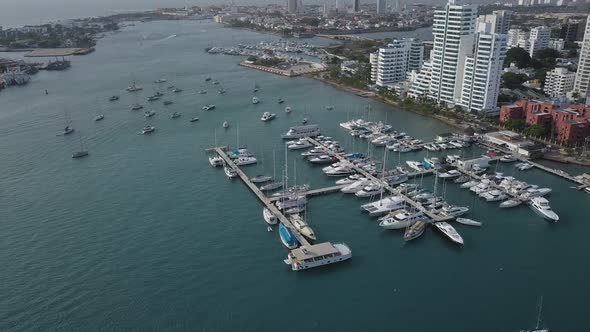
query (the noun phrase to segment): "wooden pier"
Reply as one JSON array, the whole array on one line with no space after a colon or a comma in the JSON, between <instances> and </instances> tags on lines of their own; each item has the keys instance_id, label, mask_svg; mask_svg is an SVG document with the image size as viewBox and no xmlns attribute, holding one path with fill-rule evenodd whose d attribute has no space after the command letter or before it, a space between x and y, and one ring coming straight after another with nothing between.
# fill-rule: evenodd
<instances>
[{"instance_id":1,"label":"wooden pier","mask_svg":"<svg viewBox=\"0 0 590 332\"><path fill-rule=\"evenodd\" d=\"M300 244L305 247L310 247L311 245L298 231L291 223L288 219L258 187L253 183L252 183L248 177L229 157L222 148L217 147L213 149L225 162L231 168L236 171L239 177L268 209L279 219L279 221L289 228L296 237Z\"/></svg>"},{"instance_id":2,"label":"wooden pier","mask_svg":"<svg viewBox=\"0 0 590 332\"><path fill-rule=\"evenodd\" d=\"M413 200L409 197L403 194L398 190L385 183L383 188L391 194L402 197L407 204L411 206L417 210L421 211L427 216L435 222L440 222L450 220L455 218L451 217L444 217L431 212L425 208L419 203ZM320 146L326 150L328 154L336 158L340 161L351 162L339 154L335 153L325 146L319 142L312 138L307 137L307 140L316 146ZM351 163L352 166L356 171L372 181L381 182L381 180L377 178L363 169ZM416 172L422 174L431 174L435 171L427 171L425 172Z\"/></svg>"},{"instance_id":3,"label":"wooden pier","mask_svg":"<svg viewBox=\"0 0 590 332\"><path fill-rule=\"evenodd\" d=\"M307 197L311 197L326 194L337 192L341 190L342 188L346 186L346 184L344 185L339 185L328 187L310 190L306 191L298 192L298 194L304 195ZM279 201L282 197L283 196L278 196L272 197L272 196L268 198L270 202L274 202Z\"/></svg>"}]
</instances>

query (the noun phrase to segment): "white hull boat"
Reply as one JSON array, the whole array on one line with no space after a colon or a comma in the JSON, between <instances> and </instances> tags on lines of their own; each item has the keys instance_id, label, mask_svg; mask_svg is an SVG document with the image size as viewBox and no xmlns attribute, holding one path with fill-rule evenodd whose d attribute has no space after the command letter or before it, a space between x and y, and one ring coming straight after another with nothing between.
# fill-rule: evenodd
<instances>
[{"instance_id":1,"label":"white hull boat","mask_svg":"<svg viewBox=\"0 0 590 332\"><path fill-rule=\"evenodd\" d=\"M270 225L274 225L277 223L278 219L267 207L263 208L263 216L266 223Z\"/></svg>"},{"instance_id":2,"label":"white hull boat","mask_svg":"<svg viewBox=\"0 0 590 332\"><path fill-rule=\"evenodd\" d=\"M452 226L446 222L437 222L433 225L438 229L447 237L452 241L458 244L463 245L464 241L460 234L455 230L453 226Z\"/></svg>"},{"instance_id":3,"label":"white hull boat","mask_svg":"<svg viewBox=\"0 0 590 332\"><path fill-rule=\"evenodd\" d=\"M404 199L398 196L390 196L374 202L362 205L361 210L368 212L370 216L376 216L381 215L397 210L401 209L405 207L405 203Z\"/></svg>"},{"instance_id":4,"label":"white hull boat","mask_svg":"<svg viewBox=\"0 0 590 332\"><path fill-rule=\"evenodd\" d=\"M465 218L456 218L456 220L457 222L465 225L474 226L482 226L482 223L471 219Z\"/></svg>"}]
</instances>

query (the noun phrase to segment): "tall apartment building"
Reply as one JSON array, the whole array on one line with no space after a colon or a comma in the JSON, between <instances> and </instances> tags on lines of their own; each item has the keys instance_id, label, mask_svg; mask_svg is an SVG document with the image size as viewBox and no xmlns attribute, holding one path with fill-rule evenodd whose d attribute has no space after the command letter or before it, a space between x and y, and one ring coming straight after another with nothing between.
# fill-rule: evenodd
<instances>
[{"instance_id":1,"label":"tall apartment building","mask_svg":"<svg viewBox=\"0 0 590 332\"><path fill-rule=\"evenodd\" d=\"M466 56L463 65L463 80L459 105L470 111L481 111L492 112L497 110L497 101L499 93L499 88L501 80L502 68L506 53L506 42L507 38L505 34L496 33L497 25L492 22L480 21L475 36L473 48L473 54Z\"/></svg>"},{"instance_id":2,"label":"tall apartment building","mask_svg":"<svg viewBox=\"0 0 590 332\"><path fill-rule=\"evenodd\" d=\"M551 32L551 28L544 26L540 26L538 27L532 28L530 32L529 43L528 47L529 55L532 57L540 50L548 48L549 44L550 36Z\"/></svg>"},{"instance_id":3,"label":"tall apartment building","mask_svg":"<svg viewBox=\"0 0 590 332\"><path fill-rule=\"evenodd\" d=\"M564 96L573 89L575 76L575 72L569 72L567 68L558 67L548 72L547 71L544 89L545 93L552 97L559 97Z\"/></svg>"},{"instance_id":4,"label":"tall apartment building","mask_svg":"<svg viewBox=\"0 0 590 332\"><path fill-rule=\"evenodd\" d=\"M376 83L377 79L377 71L378 65L379 53L378 51L376 52L370 53L370 57L371 73L370 81L373 83Z\"/></svg>"},{"instance_id":5,"label":"tall apartment building","mask_svg":"<svg viewBox=\"0 0 590 332\"><path fill-rule=\"evenodd\" d=\"M421 67L420 71L416 72L411 72L410 77L411 85L407 95L413 98L422 98L428 96L431 81L432 69L432 65L431 61L425 61Z\"/></svg>"},{"instance_id":6,"label":"tall apartment building","mask_svg":"<svg viewBox=\"0 0 590 332\"><path fill-rule=\"evenodd\" d=\"M298 0L287 0L287 12L290 14L297 14L298 10Z\"/></svg>"},{"instance_id":7,"label":"tall apartment building","mask_svg":"<svg viewBox=\"0 0 590 332\"><path fill-rule=\"evenodd\" d=\"M471 53L473 45L477 14L477 5L456 5L454 0L450 0L443 9L436 10L434 14L433 29L434 40L433 49L431 53L432 65L431 81L429 91L430 97L439 103L455 103L455 98L461 94L461 87L463 79L463 64L467 55Z\"/></svg>"},{"instance_id":8,"label":"tall apartment building","mask_svg":"<svg viewBox=\"0 0 590 332\"><path fill-rule=\"evenodd\" d=\"M424 46L422 41L412 38L406 38L395 40L384 48L380 48L378 52L376 75L376 84L379 86L384 86L405 80L408 72L414 70L418 71L422 65L424 50Z\"/></svg>"},{"instance_id":9,"label":"tall apartment building","mask_svg":"<svg viewBox=\"0 0 590 332\"><path fill-rule=\"evenodd\" d=\"M377 0L377 15L385 15L386 13L387 1L385 0Z\"/></svg>"},{"instance_id":10,"label":"tall apartment building","mask_svg":"<svg viewBox=\"0 0 590 332\"><path fill-rule=\"evenodd\" d=\"M560 38L565 40L567 42L573 42L577 40L579 27L580 23L578 22L567 22L563 24L562 23L560 30Z\"/></svg>"},{"instance_id":11,"label":"tall apartment building","mask_svg":"<svg viewBox=\"0 0 590 332\"><path fill-rule=\"evenodd\" d=\"M360 11L360 0L353 0L353 8L352 8L355 13Z\"/></svg>"},{"instance_id":12,"label":"tall apartment building","mask_svg":"<svg viewBox=\"0 0 590 332\"><path fill-rule=\"evenodd\" d=\"M493 33L507 34L510 28L512 13L511 11L501 10L495 10L492 14L488 15L482 15L478 17L478 23L490 23L491 27Z\"/></svg>"},{"instance_id":13,"label":"tall apartment building","mask_svg":"<svg viewBox=\"0 0 590 332\"><path fill-rule=\"evenodd\" d=\"M585 31L579 58L578 64L573 91L578 92L581 97L590 97L590 14L587 20Z\"/></svg>"},{"instance_id":14,"label":"tall apartment building","mask_svg":"<svg viewBox=\"0 0 590 332\"><path fill-rule=\"evenodd\" d=\"M507 44L509 48L518 47L522 48L528 51L529 47L528 45L529 39L529 33L523 30L519 29L510 29L508 30L507 39Z\"/></svg>"}]
</instances>

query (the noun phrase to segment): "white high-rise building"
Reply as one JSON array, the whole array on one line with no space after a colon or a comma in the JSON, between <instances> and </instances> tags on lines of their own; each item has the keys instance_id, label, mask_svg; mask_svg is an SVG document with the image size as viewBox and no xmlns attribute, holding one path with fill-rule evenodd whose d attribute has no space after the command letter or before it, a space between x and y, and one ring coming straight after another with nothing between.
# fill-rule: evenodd
<instances>
[{"instance_id":1,"label":"white high-rise building","mask_svg":"<svg viewBox=\"0 0 590 332\"><path fill-rule=\"evenodd\" d=\"M499 88L501 80L502 68L506 53L506 42L507 38L505 34L495 33L495 26L493 22L487 23L481 20L474 38L473 53L465 57L463 73L464 72L459 105L460 105L469 111L484 112L493 112L497 111L497 101L499 93Z\"/></svg>"},{"instance_id":2,"label":"white high-rise building","mask_svg":"<svg viewBox=\"0 0 590 332\"><path fill-rule=\"evenodd\" d=\"M287 0L287 12L290 14L296 14L298 11L298 0Z\"/></svg>"},{"instance_id":3,"label":"white high-rise building","mask_svg":"<svg viewBox=\"0 0 590 332\"><path fill-rule=\"evenodd\" d=\"M408 97L417 98L422 98L428 96L431 81L432 67L431 61L425 61L422 66L419 72L411 71L410 77L411 85L409 90L407 94Z\"/></svg>"},{"instance_id":4,"label":"white high-rise building","mask_svg":"<svg viewBox=\"0 0 590 332\"><path fill-rule=\"evenodd\" d=\"M403 39L395 40L384 48L379 49L378 54L376 75L376 84L382 87L405 80L408 72L414 70L418 71L422 65L424 50L424 46L422 41L412 38L405 38Z\"/></svg>"},{"instance_id":5,"label":"white high-rise building","mask_svg":"<svg viewBox=\"0 0 590 332\"><path fill-rule=\"evenodd\" d=\"M529 43L528 48L529 54L532 58L539 50L545 49L549 47L549 43L551 32L551 28L544 26L540 26L538 27L532 28L530 32Z\"/></svg>"},{"instance_id":6,"label":"white high-rise building","mask_svg":"<svg viewBox=\"0 0 590 332\"><path fill-rule=\"evenodd\" d=\"M377 80L377 72L379 56L378 50L377 52L370 53L371 76L371 78L370 79L372 83L375 83Z\"/></svg>"},{"instance_id":7,"label":"white high-rise building","mask_svg":"<svg viewBox=\"0 0 590 332\"><path fill-rule=\"evenodd\" d=\"M580 97L590 97L590 15L589 15L586 23L584 39L583 38L582 46L580 50L580 54L578 64L573 91L579 93Z\"/></svg>"},{"instance_id":8,"label":"white high-rise building","mask_svg":"<svg viewBox=\"0 0 590 332\"><path fill-rule=\"evenodd\" d=\"M558 97L565 96L573 89L574 85L575 76L575 72L569 72L567 68L558 67L546 73L546 77L544 89L545 93L552 97Z\"/></svg>"},{"instance_id":9,"label":"white high-rise building","mask_svg":"<svg viewBox=\"0 0 590 332\"><path fill-rule=\"evenodd\" d=\"M455 5L454 0L450 0L444 9L436 10L434 15L433 30L434 40L433 49L431 53L432 65L432 76L429 91L430 97L440 103L455 103L455 99L461 95L461 89L463 77L463 64L467 55L472 53L477 14L477 5Z\"/></svg>"},{"instance_id":10,"label":"white high-rise building","mask_svg":"<svg viewBox=\"0 0 590 332\"><path fill-rule=\"evenodd\" d=\"M493 11L493 13L489 15L482 15L478 17L478 22L483 23L487 23L491 24L492 33L508 34L511 22L512 12L504 10L496 10L498 11Z\"/></svg>"},{"instance_id":11,"label":"white high-rise building","mask_svg":"<svg viewBox=\"0 0 590 332\"><path fill-rule=\"evenodd\" d=\"M382 15L386 14L387 1L385 0L377 0L377 15Z\"/></svg>"}]
</instances>

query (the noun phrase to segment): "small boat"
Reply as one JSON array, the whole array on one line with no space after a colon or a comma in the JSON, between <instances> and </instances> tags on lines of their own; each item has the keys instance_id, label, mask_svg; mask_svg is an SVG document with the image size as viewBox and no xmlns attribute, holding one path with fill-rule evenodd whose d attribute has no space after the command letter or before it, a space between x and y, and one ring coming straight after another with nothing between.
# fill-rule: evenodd
<instances>
[{"instance_id":1,"label":"small boat","mask_svg":"<svg viewBox=\"0 0 590 332\"><path fill-rule=\"evenodd\" d=\"M301 216L296 214L292 214L289 218L294 227L299 231L302 235L311 240L316 240L316 237L313 230Z\"/></svg>"},{"instance_id":2,"label":"small boat","mask_svg":"<svg viewBox=\"0 0 590 332\"><path fill-rule=\"evenodd\" d=\"M336 181L335 184L338 185L347 185L361 180L365 180L365 179L362 175L358 174L354 174L347 177Z\"/></svg>"},{"instance_id":3,"label":"small boat","mask_svg":"<svg viewBox=\"0 0 590 332\"><path fill-rule=\"evenodd\" d=\"M458 217L468 212L470 208L451 205L445 205L440 211L441 214L448 217Z\"/></svg>"},{"instance_id":4,"label":"small boat","mask_svg":"<svg viewBox=\"0 0 590 332\"><path fill-rule=\"evenodd\" d=\"M274 178L270 176L260 175L258 175L251 178L250 179L251 182L256 183L263 183L271 181Z\"/></svg>"},{"instance_id":5,"label":"small boat","mask_svg":"<svg viewBox=\"0 0 590 332\"><path fill-rule=\"evenodd\" d=\"M330 155L318 155L320 156L311 157L307 160L310 162L316 164L326 164L333 163L337 161L337 158L329 156Z\"/></svg>"},{"instance_id":6,"label":"small boat","mask_svg":"<svg viewBox=\"0 0 590 332\"><path fill-rule=\"evenodd\" d=\"M163 103L164 106L167 106L173 104L173 102L168 100L165 100Z\"/></svg>"},{"instance_id":7,"label":"small boat","mask_svg":"<svg viewBox=\"0 0 590 332\"><path fill-rule=\"evenodd\" d=\"M268 232L272 232L273 230L271 226L267 226L267 230Z\"/></svg>"},{"instance_id":8,"label":"small boat","mask_svg":"<svg viewBox=\"0 0 590 332\"><path fill-rule=\"evenodd\" d=\"M252 104L259 104L260 102L260 100L255 96L253 97L252 98Z\"/></svg>"},{"instance_id":9,"label":"small boat","mask_svg":"<svg viewBox=\"0 0 590 332\"><path fill-rule=\"evenodd\" d=\"M283 104L284 102L285 101L281 98L278 98L278 104Z\"/></svg>"},{"instance_id":10,"label":"small boat","mask_svg":"<svg viewBox=\"0 0 590 332\"><path fill-rule=\"evenodd\" d=\"M509 199L504 201L498 206L501 208L509 208L518 206L522 204L522 201L518 200Z\"/></svg>"},{"instance_id":11,"label":"small boat","mask_svg":"<svg viewBox=\"0 0 590 332\"><path fill-rule=\"evenodd\" d=\"M379 226L385 229L402 229L408 227L412 225L419 220L423 219L423 212L417 210L415 213L405 210L399 210L390 213L387 215L379 219Z\"/></svg>"},{"instance_id":12,"label":"small boat","mask_svg":"<svg viewBox=\"0 0 590 332\"><path fill-rule=\"evenodd\" d=\"M241 156L234 160L236 165L241 166L249 165L258 163L257 162L257 160L255 157L251 156Z\"/></svg>"},{"instance_id":13,"label":"small boat","mask_svg":"<svg viewBox=\"0 0 590 332\"><path fill-rule=\"evenodd\" d=\"M228 178L234 178L238 175L237 171L230 167L226 165L224 167L224 172Z\"/></svg>"},{"instance_id":14,"label":"small boat","mask_svg":"<svg viewBox=\"0 0 590 332\"><path fill-rule=\"evenodd\" d=\"M334 108L334 106L328 105L330 106L326 106L325 109L328 110L333 110Z\"/></svg>"},{"instance_id":15,"label":"small boat","mask_svg":"<svg viewBox=\"0 0 590 332\"><path fill-rule=\"evenodd\" d=\"M155 95L150 96L148 97L148 101L155 101L160 99L160 97Z\"/></svg>"},{"instance_id":16,"label":"small boat","mask_svg":"<svg viewBox=\"0 0 590 332\"><path fill-rule=\"evenodd\" d=\"M143 106L139 104L135 103L137 104L133 104L131 107L131 111L132 109L133 111L143 109Z\"/></svg>"},{"instance_id":17,"label":"small boat","mask_svg":"<svg viewBox=\"0 0 590 332\"><path fill-rule=\"evenodd\" d=\"M72 134L75 130L70 126L66 126L63 130L61 134L62 135L67 135Z\"/></svg>"},{"instance_id":18,"label":"small boat","mask_svg":"<svg viewBox=\"0 0 590 332\"><path fill-rule=\"evenodd\" d=\"M221 83L218 81L214 81L213 83L214 85L218 85Z\"/></svg>"},{"instance_id":19,"label":"small boat","mask_svg":"<svg viewBox=\"0 0 590 332\"><path fill-rule=\"evenodd\" d=\"M423 234L426 227L426 222L422 220L417 220L414 224L407 228L404 234L404 241L409 241L415 239L419 237Z\"/></svg>"},{"instance_id":20,"label":"small boat","mask_svg":"<svg viewBox=\"0 0 590 332\"><path fill-rule=\"evenodd\" d=\"M72 154L72 158L75 159L77 159L85 157L89 155L88 151L80 151Z\"/></svg>"},{"instance_id":21,"label":"small boat","mask_svg":"<svg viewBox=\"0 0 590 332\"><path fill-rule=\"evenodd\" d=\"M119 100L119 96L115 95L114 95L110 97L109 100L110 101L112 102L115 101Z\"/></svg>"},{"instance_id":22,"label":"small boat","mask_svg":"<svg viewBox=\"0 0 590 332\"><path fill-rule=\"evenodd\" d=\"M144 89L142 87L137 85L134 82L133 84L127 87L126 90L129 92L134 92L139 91Z\"/></svg>"},{"instance_id":23,"label":"small boat","mask_svg":"<svg viewBox=\"0 0 590 332\"><path fill-rule=\"evenodd\" d=\"M163 78L160 78L156 80L155 79L154 83L159 84L159 83L163 83L167 82L167 80Z\"/></svg>"},{"instance_id":24,"label":"small boat","mask_svg":"<svg viewBox=\"0 0 590 332\"><path fill-rule=\"evenodd\" d=\"M221 95L226 93L227 91L226 90L222 88L222 89L219 90L218 93L219 94Z\"/></svg>"},{"instance_id":25,"label":"small boat","mask_svg":"<svg viewBox=\"0 0 590 332\"><path fill-rule=\"evenodd\" d=\"M501 162L507 163L516 161L517 159L514 155L508 154L507 155L503 155L499 160Z\"/></svg>"},{"instance_id":26,"label":"small boat","mask_svg":"<svg viewBox=\"0 0 590 332\"><path fill-rule=\"evenodd\" d=\"M437 222L433 225L452 241L458 244L464 245L464 241L460 234L455 230L453 226L446 222Z\"/></svg>"},{"instance_id":27,"label":"small boat","mask_svg":"<svg viewBox=\"0 0 590 332\"><path fill-rule=\"evenodd\" d=\"M207 90L199 90L198 93L201 94L207 94Z\"/></svg>"},{"instance_id":28,"label":"small boat","mask_svg":"<svg viewBox=\"0 0 590 332\"><path fill-rule=\"evenodd\" d=\"M472 180L465 183L461 184L460 188L464 188L465 189L473 187L479 184L480 182L476 180Z\"/></svg>"},{"instance_id":29,"label":"small boat","mask_svg":"<svg viewBox=\"0 0 590 332\"><path fill-rule=\"evenodd\" d=\"M149 126L145 126L142 130L142 134L149 134L154 132L156 128L153 126L147 125Z\"/></svg>"},{"instance_id":30,"label":"small boat","mask_svg":"<svg viewBox=\"0 0 590 332\"><path fill-rule=\"evenodd\" d=\"M177 112L173 112L173 114L171 116L172 119L175 119L180 117L181 115L181 113Z\"/></svg>"},{"instance_id":31,"label":"small boat","mask_svg":"<svg viewBox=\"0 0 590 332\"><path fill-rule=\"evenodd\" d=\"M482 223L468 218L456 218L456 221L462 224L472 226L482 226Z\"/></svg>"},{"instance_id":32,"label":"small boat","mask_svg":"<svg viewBox=\"0 0 590 332\"><path fill-rule=\"evenodd\" d=\"M559 221L559 217L555 212L551 210L548 200L542 197L533 197L529 202L532 209L540 216L544 218L555 222Z\"/></svg>"},{"instance_id":33,"label":"small boat","mask_svg":"<svg viewBox=\"0 0 590 332\"><path fill-rule=\"evenodd\" d=\"M212 80L212 78L210 77L208 77L204 80L207 82Z\"/></svg>"},{"instance_id":34,"label":"small boat","mask_svg":"<svg viewBox=\"0 0 590 332\"><path fill-rule=\"evenodd\" d=\"M470 177L466 175L463 175L453 180L454 183L459 184L463 184L468 182L469 180L470 182Z\"/></svg>"},{"instance_id":35,"label":"small boat","mask_svg":"<svg viewBox=\"0 0 590 332\"><path fill-rule=\"evenodd\" d=\"M299 243L296 237L291 229L281 223L280 225L279 223L279 232L281 241L284 245L286 247L289 249L294 249L298 247Z\"/></svg>"},{"instance_id":36,"label":"small boat","mask_svg":"<svg viewBox=\"0 0 590 332\"><path fill-rule=\"evenodd\" d=\"M260 190L263 191L270 191L278 189L282 187L284 183L280 182L270 182L260 187Z\"/></svg>"},{"instance_id":37,"label":"small boat","mask_svg":"<svg viewBox=\"0 0 590 332\"><path fill-rule=\"evenodd\" d=\"M219 156L211 156L207 159L209 159L209 162L212 167L222 166L224 162L223 160L224 159Z\"/></svg>"},{"instance_id":38,"label":"small boat","mask_svg":"<svg viewBox=\"0 0 590 332\"><path fill-rule=\"evenodd\" d=\"M216 108L216 106L212 104L208 105L204 106L203 105L202 110L207 111L212 110Z\"/></svg>"},{"instance_id":39,"label":"small boat","mask_svg":"<svg viewBox=\"0 0 590 332\"><path fill-rule=\"evenodd\" d=\"M264 112L261 118L261 121L265 121L263 122L269 121L275 118L276 116L276 114L268 112Z\"/></svg>"},{"instance_id":40,"label":"small boat","mask_svg":"<svg viewBox=\"0 0 590 332\"><path fill-rule=\"evenodd\" d=\"M439 173L436 175L440 178L454 178L459 177L463 174L460 171L456 170L449 170L449 171L441 173Z\"/></svg>"},{"instance_id":41,"label":"small boat","mask_svg":"<svg viewBox=\"0 0 590 332\"><path fill-rule=\"evenodd\" d=\"M534 167L533 165L529 163L523 162L524 163L519 163L514 166L521 171L524 171Z\"/></svg>"},{"instance_id":42,"label":"small boat","mask_svg":"<svg viewBox=\"0 0 590 332\"><path fill-rule=\"evenodd\" d=\"M100 121L104 119L104 115L100 114L102 115L97 115L94 119L94 121Z\"/></svg>"},{"instance_id":43,"label":"small boat","mask_svg":"<svg viewBox=\"0 0 590 332\"><path fill-rule=\"evenodd\" d=\"M307 124L308 120L309 119L305 118L302 120L302 124Z\"/></svg>"},{"instance_id":44,"label":"small boat","mask_svg":"<svg viewBox=\"0 0 590 332\"><path fill-rule=\"evenodd\" d=\"M144 116L147 118L152 117L156 114L155 111L148 111L144 113Z\"/></svg>"},{"instance_id":45,"label":"small boat","mask_svg":"<svg viewBox=\"0 0 590 332\"><path fill-rule=\"evenodd\" d=\"M360 197L369 197L373 196L378 195L383 192L383 187L381 184L377 183L371 183L355 193L355 196Z\"/></svg>"},{"instance_id":46,"label":"small boat","mask_svg":"<svg viewBox=\"0 0 590 332\"><path fill-rule=\"evenodd\" d=\"M305 205L299 205L285 210L284 213L288 215L297 214L301 213L305 211Z\"/></svg>"},{"instance_id":47,"label":"small boat","mask_svg":"<svg viewBox=\"0 0 590 332\"><path fill-rule=\"evenodd\" d=\"M224 121L222 125L222 127L226 129L229 128L229 123L226 121Z\"/></svg>"},{"instance_id":48,"label":"small boat","mask_svg":"<svg viewBox=\"0 0 590 332\"><path fill-rule=\"evenodd\" d=\"M285 107L285 113L291 113L292 112L292 108L290 106L286 106L288 107Z\"/></svg>"},{"instance_id":49,"label":"small boat","mask_svg":"<svg viewBox=\"0 0 590 332\"><path fill-rule=\"evenodd\" d=\"M263 217L266 223L270 225L274 225L277 223L278 219L272 212L272 211L265 207L263 209Z\"/></svg>"},{"instance_id":50,"label":"small boat","mask_svg":"<svg viewBox=\"0 0 590 332\"><path fill-rule=\"evenodd\" d=\"M290 144L286 145L289 150L294 150L310 148L314 145L306 141L297 141L297 142Z\"/></svg>"},{"instance_id":51,"label":"small boat","mask_svg":"<svg viewBox=\"0 0 590 332\"><path fill-rule=\"evenodd\" d=\"M194 117L190 119L190 122L195 122L199 121L199 118L198 117Z\"/></svg>"},{"instance_id":52,"label":"small boat","mask_svg":"<svg viewBox=\"0 0 590 332\"><path fill-rule=\"evenodd\" d=\"M179 88L176 88L172 89L172 92L175 93L179 93L183 91L183 90Z\"/></svg>"},{"instance_id":53,"label":"small boat","mask_svg":"<svg viewBox=\"0 0 590 332\"><path fill-rule=\"evenodd\" d=\"M495 190L486 191L478 195L481 197L485 199L489 202L493 202L503 200L507 198L507 195L502 192L502 191L493 189Z\"/></svg>"}]
</instances>

